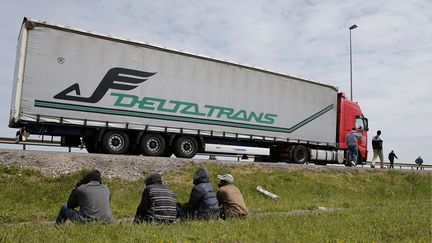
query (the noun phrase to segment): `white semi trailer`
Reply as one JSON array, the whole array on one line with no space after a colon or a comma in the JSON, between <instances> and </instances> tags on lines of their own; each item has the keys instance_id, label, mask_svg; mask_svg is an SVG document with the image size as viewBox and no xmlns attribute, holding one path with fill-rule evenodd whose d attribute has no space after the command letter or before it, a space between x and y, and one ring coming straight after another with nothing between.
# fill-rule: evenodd
<instances>
[{"instance_id":1,"label":"white semi trailer","mask_svg":"<svg viewBox=\"0 0 432 243\"><path fill-rule=\"evenodd\" d=\"M99 34L25 18L19 36L10 119L10 126L35 134L61 136L63 146L79 146L84 143L89 153L98 152L117 154L141 154L151 156L171 156L173 152L178 157L191 158L198 152L218 152L238 154L254 154L264 160L281 160L302 163L307 161L342 162L344 157L344 148L340 146L338 138L341 125L339 115L340 101L348 102L333 86L269 71L120 38ZM359 117L363 123L363 131L368 127L359 107L357 113L347 119L347 125L353 127Z\"/></svg>"}]
</instances>

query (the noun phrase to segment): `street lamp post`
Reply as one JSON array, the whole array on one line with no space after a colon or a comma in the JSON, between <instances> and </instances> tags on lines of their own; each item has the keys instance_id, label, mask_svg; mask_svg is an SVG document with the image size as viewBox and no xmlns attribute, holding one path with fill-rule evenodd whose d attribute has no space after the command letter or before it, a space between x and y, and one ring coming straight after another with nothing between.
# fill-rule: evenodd
<instances>
[{"instance_id":1,"label":"street lamp post","mask_svg":"<svg viewBox=\"0 0 432 243\"><path fill-rule=\"evenodd\" d=\"M351 25L353 26L349 27L350 39L350 87L351 101L353 100L352 83L352 47L351 34L351 30L352 30L358 27L357 25Z\"/></svg>"}]
</instances>

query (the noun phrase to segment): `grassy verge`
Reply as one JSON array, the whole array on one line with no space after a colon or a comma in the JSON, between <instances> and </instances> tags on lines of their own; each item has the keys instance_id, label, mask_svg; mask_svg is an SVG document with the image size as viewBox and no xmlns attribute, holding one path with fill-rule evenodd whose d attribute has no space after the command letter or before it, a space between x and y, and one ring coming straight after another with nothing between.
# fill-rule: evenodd
<instances>
[{"instance_id":1,"label":"grassy verge","mask_svg":"<svg viewBox=\"0 0 432 243\"><path fill-rule=\"evenodd\" d=\"M237 185L242 191L251 214L247 219L185 222L172 225L133 225L128 221L134 215L143 187L143 178L136 181L115 180L105 181L112 193L111 207L116 217L124 220L111 225L67 225L59 229L54 228L49 222L53 221L61 205L65 203L72 187L81 176L82 172L67 176L57 177L46 177L35 171L14 168L0 167L0 241L13 242L65 241L78 242L98 241L103 242L119 241L140 242L175 242L180 241L219 242L224 241L259 242L266 241L275 242L358 241L399 242L404 241L429 242L432 237L432 174L394 171L349 170L345 171L331 170L307 170L283 171L251 166L225 167L214 164L206 164L212 176L211 181L216 185L215 175L229 172L235 176ZM192 173L197 169L193 165L188 165L178 172L167 172L164 176L167 184L177 195L178 201L186 202L191 189ZM257 193L255 187L259 185L280 196L279 200L268 199ZM324 212L291 214L292 210L314 210L319 207L334 208L339 210Z\"/></svg>"}]
</instances>

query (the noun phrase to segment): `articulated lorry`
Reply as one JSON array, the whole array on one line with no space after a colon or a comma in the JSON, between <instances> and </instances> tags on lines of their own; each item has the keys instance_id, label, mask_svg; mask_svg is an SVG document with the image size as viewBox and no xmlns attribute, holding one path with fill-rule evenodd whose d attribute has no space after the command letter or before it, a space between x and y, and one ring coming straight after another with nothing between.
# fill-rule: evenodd
<instances>
[{"instance_id":1,"label":"articulated lorry","mask_svg":"<svg viewBox=\"0 0 432 243\"><path fill-rule=\"evenodd\" d=\"M84 146L89 153L132 154L151 156L173 156L189 159L199 153L218 153L243 155L254 155L257 161L284 161L298 163L344 163L347 147L345 143L346 134L355 126L366 139L359 140L359 162L367 159L367 121L358 104L349 100L333 86L266 70L143 43L25 18L19 35L9 127L20 128L20 133L59 136L63 146Z\"/></svg>"}]
</instances>

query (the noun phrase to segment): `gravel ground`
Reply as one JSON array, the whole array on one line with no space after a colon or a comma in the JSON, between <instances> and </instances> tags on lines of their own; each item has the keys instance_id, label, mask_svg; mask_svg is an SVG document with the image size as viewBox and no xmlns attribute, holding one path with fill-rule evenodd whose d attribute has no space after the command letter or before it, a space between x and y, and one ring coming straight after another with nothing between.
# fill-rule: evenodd
<instances>
[{"instance_id":1,"label":"gravel ground","mask_svg":"<svg viewBox=\"0 0 432 243\"><path fill-rule=\"evenodd\" d=\"M94 154L78 153L58 152L36 151L22 150L0 149L0 165L13 166L17 166L23 168L30 168L40 170L44 175L55 176L72 173L84 169L88 169L95 168L100 170L106 178L119 178L123 179L134 180L139 178L146 174L154 172L163 172L167 170L178 170L182 166L188 164L217 163L223 164L229 166L244 164L253 164L257 166L273 167L287 170L303 168L308 168L304 165L297 165L281 163L263 163L213 160L195 159L184 159L157 157L134 156L122 155Z\"/></svg>"},{"instance_id":2,"label":"gravel ground","mask_svg":"<svg viewBox=\"0 0 432 243\"><path fill-rule=\"evenodd\" d=\"M134 156L122 155L94 154L59 152L35 151L23 150L0 149L0 165L13 166L17 166L23 168L30 168L40 170L44 175L55 176L72 173L84 169L90 169L95 168L100 170L105 178L118 178L130 180L136 180L146 174L154 172L163 172L169 170L178 170L183 166L189 164L216 163L222 164L226 166L231 166L244 164L262 167L274 168L286 171L302 169L311 170L326 170L330 169L339 171L364 170L369 168L354 168L342 166L330 166L304 165L281 163L265 163L212 160L194 159L184 159L157 157ZM412 170L404 170L408 172Z\"/></svg>"},{"instance_id":3,"label":"gravel ground","mask_svg":"<svg viewBox=\"0 0 432 243\"><path fill-rule=\"evenodd\" d=\"M175 170L180 168L182 164L191 163L195 163L195 161L189 160L170 158L151 157L118 155L96 154L75 153L61 152L34 151L14 150L10 150L0 149L0 165L11 165L23 168L30 168L40 170L44 175L55 176L72 173L84 169L90 169L95 168L101 171L104 177L111 178L118 178L132 180L140 178L144 173L161 172L168 170Z\"/></svg>"}]
</instances>

